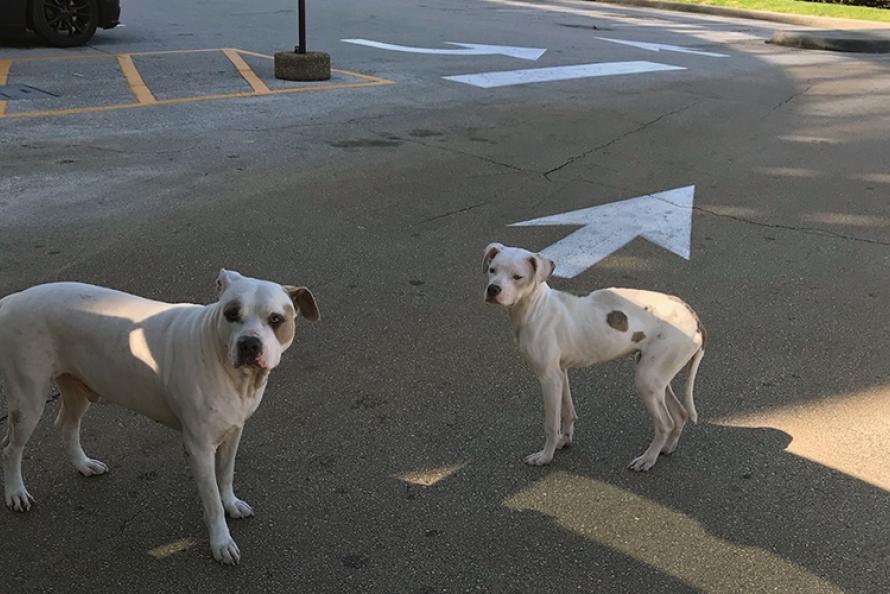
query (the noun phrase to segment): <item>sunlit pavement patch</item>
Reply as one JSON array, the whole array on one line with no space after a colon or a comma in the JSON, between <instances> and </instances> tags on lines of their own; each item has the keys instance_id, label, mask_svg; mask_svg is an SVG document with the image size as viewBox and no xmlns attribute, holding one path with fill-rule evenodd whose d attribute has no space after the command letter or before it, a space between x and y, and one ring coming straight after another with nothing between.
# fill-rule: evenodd
<instances>
[{"instance_id":1,"label":"sunlit pavement patch","mask_svg":"<svg viewBox=\"0 0 890 594\"><path fill-rule=\"evenodd\" d=\"M552 518L558 525L598 544L617 551L684 582L701 592L713 592L746 594L752 591L752 583L759 592L805 592L809 594L843 591L839 588L796 564L762 548L732 542L711 533L696 519L634 493L604 482L560 472L556 472L507 499L504 505L516 511L534 511Z\"/></svg>"},{"instance_id":2,"label":"sunlit pavement patch","mask_svg":"<svg viewBox=\"0 0 890 594\"><path fill-rule=\"evenodd\" d=\"M169 557L173 554L187 550L195 546L197 543L196 539L190 537L178 540L174 542L156 547L148 551L149 555L157 559L163 559Z\"/></svg>"},{"instance_id":3,"label":"sunlit pavement patch","mask_svg":"<svg viewBox=\"0 0 890 594\"><path fill-rule=\"evenodd\" d=\"M716 424L733 427L768 427L782 430L793 438L786 451L819 464L839 471L890 492L890 442L887 438L890 433L890 417L887 413L887 404L890 400L890 388L877 388L867 391L837 396L824 401L771 409L766 411L728 417L718 420Z\"/></svg>"},{"instance_id":4,"label":"sunlit pavement patch","mask_svg":"<svg viewBox=\"0 0 890 594\"><path fill-rule=\"evenodd\" d=\"M451 465L406 472L399 474L393 476L407 483L426 487L431 486L452 475L466 466L466 462Z\"/></svg>"}]
</instances>

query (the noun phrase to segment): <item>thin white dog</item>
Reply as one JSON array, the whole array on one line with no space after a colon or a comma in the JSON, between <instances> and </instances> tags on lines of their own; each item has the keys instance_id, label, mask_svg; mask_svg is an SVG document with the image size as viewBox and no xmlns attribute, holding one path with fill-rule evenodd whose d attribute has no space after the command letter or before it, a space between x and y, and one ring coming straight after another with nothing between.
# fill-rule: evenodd
<instances>
[{"instance_id":1,"label":"thin white dog","mask_svg":"<svg viewBox=\"0 0 890 594\"><path fill-rule=\"evenodd\" d=\"M645 452L630 462L629 468L635 471L649 471L660 455L673 453L687 420L698 421L693 398L693 386L705 345L705 331L693 309L677 297L655 292L619 288L599 289L582 298L550 288L547 283L555 268L555 262L524 249L492 243L486 247L483 258L483 271L488 277L484 300L506 308L511 319L518 348L538 377L543 390L545 443L543 449L526 457L526 464L545 465L552 460L555 450L571 446L576 418L567 370L609 361L635 353L637 357L636 387L655 425L655 437ZM687 364L689 369L683 405L676 399L670 381Z\"/></svg>"},{"instance_id":2,"label":"thin white dog","mask_svg":"<svg viewBox=\"0 0 890 594\"><path fill-rule=\"evenodd\" d=\"M253 515L252 507L234 495L233 482L235 459L244 424L261 402L269 374L294 339L295 319L299 313L311 321L320 318L316 302L308 289L249 278L223 269L217 279L219 302L207 305L161 303L106 288L76 283L54 283L36 286L0 299L0 377L4 378L8 397L8 428L1 443L6 505L17 512L30 510L32 499L21 477L22 452L43 411L51 380L58 384L62 403L56 420L69 460L84 476L101 475L109 469L104 463L87 456L80 444L80 421L91 403L102 397L182 432L201 499L213 558L228 565L240 561L240 552L225 522L225 511L234 519Z\"/></svg>"}]
</instances>

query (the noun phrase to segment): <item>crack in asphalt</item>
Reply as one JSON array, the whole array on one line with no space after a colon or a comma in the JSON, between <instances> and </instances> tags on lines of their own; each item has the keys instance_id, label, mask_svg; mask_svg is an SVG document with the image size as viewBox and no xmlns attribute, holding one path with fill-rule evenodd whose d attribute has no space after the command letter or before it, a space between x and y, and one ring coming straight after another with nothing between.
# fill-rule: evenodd
<instances>
[{"instance_id":1,"label":"crack in asphalt","mask_svg":"<svg viewBox=\"0 0 890 594\"><path fill-rule=\"evenodd\" d=\"M123 533L132 521L138 516L142 513L143 509L139 508L136 512L132 514L121 522L119 525L119 532Z\"/></svg>"},{"instance_id":2,"label":"crack in asphalt","mask_svg":"<svg viewBox=\"0 0 890 594\"><path fill-rule=\"evenodd\" d=\"M551 182L550 175L595 152L603 149L629 136L645 129L665 118L687 110L701 102L695 101L684 106L663 114L600 145L571 157L558 166L544 173L519 167L484 156L447 147L433 145L409 138L400 138L400 140L430 148L479 159L485 162L520 172L541 175L546 181ZM699 206L691 206L692 210L716 217L728 219L754 226L791 231L881 246L890 246L890 242L840 233L822 228L769 223L732 215L725 214ZM483 202L424 219L419 223L426 223L469 211L492 203ZM791 96L774 108L775 109L806 93L813 86L809 86L796 94ZM679 208L688 208L658 196L644 194ZM555 191L548 194L536 203L534 209L539 206L555 193ZM377 131L368 130L374 134L381 134ZM576 181L588 181L582 179Z\"/></svg>"},{"instance_id":3,"label":"crack in asphalt","mask_svg":"<svg viewBox=\"0 0 890 594\"><path fill-rule=\"evenodd\" d=\"M437 215L421 220L420 223L426 223L434 221L452 216L456 214L461 214L477 208L492 204L487 201L485 202L479 203L462 208Z\"/></svg>"},{"instance_id":4,"label":"crack in asphalt","mask_svg":"<svg viewBox=\"0 0 890 594\"><path fill-rule=\"evenodd\" d=\"M687 105L660 115L653 119L642 124L636 128L619 135L605 143L596 146L581 153L571 156L561 164L543 173L543 176L550 182L550 175L559 171L577 161L585 158L591 154L606 148L627 137L637 133L657 123L664 118L671 116L689 109L701 102L695 101Z\"/></svg>"},{"instance_id":5,"label":"crack in asphalt","mask_svg":"<svg viewBox=\"0 0 890 594\"><path fill-rule=\"evenodd\" d=\"M751 225L761 227L783 230L795 231L808 234L824 236L851 241L890 247L890 241L884 241L844 234L820 228L779 224L773 223L767 223L733 215L719 213L702 207L694 206L693 210L699 211L717 217L726 218Z\"/></svg>"},{"instance_id":6,"label":"crack in asphalt","mask_svg":"<svg viewBox=\"0 0 890 594\"><path fill-rule=\"evenodd\" d=\"M699 206L692 206L690 210L701 212L715 217L724 218L751 225L760 227L783 230L795 231L807 234L824 236L851 241L884 246L890 246L890 241L885 241L844 234L820 228L769 223L732 215L721 213ZM679 208L689 208L687 207L670 201L661 196L646 194L647 196Z\"/></svg>"},{"instance_id":7,"label":"crack in asphalt","mask_svg":"<svg viewBox=\"0 0 890 594\"><path fill-rule=\"evenodd\" d=\"M813 85L808 85L807 87L800 91L791 95L784 100L772 107L771 111L774 111L784 106L789 103L795 99L804 95L811 89Z\"/></svg>"},{"instance_id":8,"label":"crack in asphalt","mask_svg":"<svg viewBox=\"0 0 890 594\"><path fill-rule=\"evenodd\" d=\"M475 158L491 164L510 169L516 171L538 175L542 172L526 169L485 156L452 148L452 147L432 145L412 138L408 138L400 137L400 140L429 148L436 149L464 156Z\"/></svg>"}]
</instances>

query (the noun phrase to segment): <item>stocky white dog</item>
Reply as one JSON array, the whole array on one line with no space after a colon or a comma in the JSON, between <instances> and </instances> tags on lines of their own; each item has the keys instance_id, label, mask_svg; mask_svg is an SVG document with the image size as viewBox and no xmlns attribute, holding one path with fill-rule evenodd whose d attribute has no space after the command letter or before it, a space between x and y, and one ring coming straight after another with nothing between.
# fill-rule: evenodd
<instances>
[{"instance_id":1,"label":"stocky white dog","mask_svg":"<svg viewBox=\"0 0 890 594\"><path fill-rule=\"evenodd\" d=\"M1 445L6 505L17 511L29 511L32 501L21 476L22 452L42 413L52 380L61 391L61 407L55 422L70 461L85 477L106 473L107 465L86 455L80 444L80 422L90 403L103 397L182 432L204 509L213 557L224 564L237 564L241 554L228 529L224 512L237 519L254 515L250 505L236 497L233 490L234 462L244 424L261 402L269 374L293 340L298 313L312 321L320 318L316 302L309 290L246 277L223 269L217 279L219 302L207 305L161 303L105 288L77 283L55 283L36 286L0 299L0 377L4 378L8 397L8 428Z\"/></svg>"},{"instance_id":2,"label":"stocky white dog","mask_svg":"<svg viewBox=\"0 0 890 594\"><path fill-rule=\"evenodd\" d=\"M543 450L525 457L525 462L534 465L548 465L556 450L572 445L575 416L567 369L593 365L636 353L636 387L655 425L655 437L645 452L630 463L629 468L643 472L654 466L660 453L669 454L675 450L687 419L698 421L692 395L695 377L704 352L705 331L693 309L677 297L655 292L617 288L602 289L582 297L551 289L546 282L556 267L551 260L523 249L492 243L485 248L482 271L489 276L484 298L487 302L503 306L509 313L518 347L538 377L543 390L545 442ZM683 405L677 400L671 387L672 378L687 364L689 371Z\"/></svg>"}]
</instances>

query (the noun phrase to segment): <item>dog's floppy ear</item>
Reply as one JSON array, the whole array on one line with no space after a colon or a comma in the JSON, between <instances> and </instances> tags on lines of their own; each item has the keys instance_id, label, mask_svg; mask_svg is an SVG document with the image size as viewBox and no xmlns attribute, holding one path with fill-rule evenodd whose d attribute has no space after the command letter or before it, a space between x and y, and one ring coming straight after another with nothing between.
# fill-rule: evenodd
<instances>
[{"instance_id":1,"label":"dog's floppy ear","mask_svg":"<svg viewBox=\"0 0 890 594\"><path fill-rule=\"evenodd\" d=\"M489 265L492 259L497 256L500 251L504 249L504 245L500 243L495 242L489 244L485 249L482 264L482 272L485 273L488 271Z\"/></svg>"},{"instance_id":2,"label":"dog's floppy ear","mask_svg":"<svg viewBox=\"0 0 890 594\"><path fill-rule=\"evenodd\" d=\"M220 295L235 281L243 277L241 274L235 271L230 271L222 268L219 273L216 282L218 295Z\"/></svg>"},{"instance_id":3,"label":"dog's floppy ear","mask_svg":"<svg viewBox=\"0 0 890 594\"><path fill-rule=\"evenodd\" d=\"M555 269L555 263L551 260L542 256L538 253L532 255L528 258L532 268L536 282L540 283L548 280L552 275Z\"/></svg>"},{"instance_id":4,"label":"dog's floppy ear","mask_svg":"<svg viewBox=\"0 0 890 594\"><path fill-rule=\"evenodd\" d=\"M316 321L320 319L320 313L314 297L307 287L297 287L285 285L282 287L291 299L293 304L297 311L310 321Z\"/></svg>"}]
</instances>

